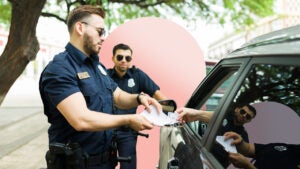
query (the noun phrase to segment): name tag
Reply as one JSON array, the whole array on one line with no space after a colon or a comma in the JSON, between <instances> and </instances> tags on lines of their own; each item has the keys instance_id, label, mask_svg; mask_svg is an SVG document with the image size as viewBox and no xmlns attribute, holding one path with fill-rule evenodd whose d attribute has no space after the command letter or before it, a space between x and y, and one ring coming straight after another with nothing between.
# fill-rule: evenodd
<instances>
[{"instance_id":1,"label":"name tag","mask_svg":"<svg viewBox=\"0 0 300 169\"><path fill-rule=\"evenodd\" d=\"M90 77L91 76L87 73L89 72L79 72L81 73L77 73L79 79L85 79Z\"/></svg>"}]
</instances>

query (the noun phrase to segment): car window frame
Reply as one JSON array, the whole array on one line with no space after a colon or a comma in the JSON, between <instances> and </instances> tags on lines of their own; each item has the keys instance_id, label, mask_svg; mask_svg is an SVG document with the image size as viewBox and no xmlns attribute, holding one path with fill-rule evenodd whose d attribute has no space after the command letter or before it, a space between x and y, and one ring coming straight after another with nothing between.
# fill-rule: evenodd
<instances>
[{"instance_id":1,"label":"car window frame","mask_svg":"<svg viewBox=\"0 0 300 169\"><path fill-rule=\"evenodd\" d=\"M221 123L223 119L226 114L228 108L232 102L241 86L248 74L251 70L253 65L258 64L268 64L277 65L300 66L300 63L297 63L297 58L300 57L299 55L287 55L283 54L281 55L266 55L256 56L253 60L253 57L238 57L237 56L236 61L239 61L239 59L247 58L248 61L244 60L244 65L241 65L240 71L235 82L236 83L233 83L230 90L231 92L224 95L226 99L221 100L220 105L224 105L221 107L218 106L216 110L217 114L213 116L212 121L213 125L209 125L207 129L208 133L206 131L203 137L204 141L202 141L204 146L205 147L210 151L213 144ZM235 59L229 61L232 62L232 65L235 60ZM223 66L227 65L224 61ZM287 59L288 56L291 59ZM238 64L238 62L237 63L234 64ZM271 57L272 59L269 58Z\"/></svg>"},{"instance_id":2,"label":"car window frame","mask_svg":"<svg viewBox=\"0 0 300 169\"><path fill-rule=\"evenodd\" d=\"M197 134L195 134L195 131L186 124L184 127L186 131L194 135L199 141L201 148L201 153L208 161L213 168L222 168L221 164L218 161L211 152L211 149L214 143L217 133L227 111L232 102L248 74L254 64L264 64L287 65L300 66L300 63L297 62L300 56L282 55L272 55L268 56L261 56L253 58L254 57L239 57L227 59L226 58L220 61L208 74L203 80L194 92L188 101L185 107L195 108L199 109L205 102L211 93L208 89L212 90L214 87L208 87L213 80L215 82L217 74L225 68L237 68L237 74L232 83L228 88L215 111L217 111L212 118L210 123L213 123L215 125L209 125L205 133L202 138ZM295 59L292 58L287 61L287 57L295 57ZM202 101L193 101L199 99ZM272 56L272 59L268 58ZM220 78L216 80L219 80L222 78Z\"/></svg>"},{"instance_id":3,"label":"car window frame","mask_svg":"<svg viewBox=\"0 0 300 169\"><path fill-rule=\"evenodd\" d=\"M211 88L211 82L216 80L216 75L217 77L219 73L225 69L236 69L236 76L233 80L233 83L228 88L216 109L216 112L212 118L210 123L216 124L220 125L221 121L219 119L224 117L226 110L227 109L223 107L228 107L231 103L227 101L229 97L230 99L234 98L235 94L230 93L232 92L226 92L229 91L236 90L237 82L239 85L237 86L241 86L242 81L238 78L243 75L246 68L251 58L232 58L228 60L226 59L221 60L209 73L199 85L185 106L187 107L200 109L200 108L211 94L207 89ZM212 138L214 140L218 128L214 125L208 125L207 132L205 132L204 136L200 138L199 134L196 134L194 130L190 126L186 124L185 130L188 132L192 132L200 142L202 155L207 159L212 167L217 168L222 168L222 166L210 151L211 144L208 142L212 142ZM197 102L193 100L199 100L199 99L203 101ZM219 77L217 80L221 80L223 78ZM204 94L202 94L205 93L205 97Z\"/></svg>"},{"instance_id":4,"label":"car window frame","mask_svg":"<svg viewBox=\"0 0 300 169\"><path fill-rule=\"evenodd\" d=\"M248 58L237 58L235 59L229 59L231 60L224 59L219 62L209 73L199 85L192 95L191 97L185 106L186 107L200 109L200 108L212 93L211 91L215 91L215 89L211 87L211 83L214 81L219 81L225 76L216 77L220 75L218 74L226 69L238 70L236 71L237 75L233 80L234 82L229 86L227 90L229 91L234 90L234 89L235 84L233 83L240 80L236 78L241 76L241 73L243 73L246 65L247 65L250 59ZM217 107L215 111L218 113L215 113L210 123L215 123L219 116L222 116L223 113L222 108L228 106L226 102L226 101L231 94L231 93L226 91L224 95L220 101L219 105L223 105L222 107L218 106ZM209 140L206 140L208 136L207 131L201 139L197 134L198 138L202 140L201 141L203 145L204 144ZM197 103L197 100L201 100L200 102L198 101ZM218 83L213 83L216 84Z\"/></svg>"},{"instance_id":5,"label":"car window frame","mask_svg":"<svg viewBox=\"0 0 300 169\"><path fill-rule=\"evenodd\" d=\"M231 66L240 64L240 69L236 78L232 84L230 89L226 89L233 92L226 92L219 104L224 106L220 107L219 105L216 109L216 113L210 121L215 125L209 125L201 141L203 146L202 150L204 150L206 158L210 161L214 163L218 162L218 164L213 164L219 166L220 163L216 160L214 156L211 152L211 149L213 145L218 131L229 107L232 102L245 79L248 75L249 71L251 71L253 65L258 64L286 65L289 66L300 66L300 62L297 62L300 56L288 55L272 55L268 56L261 56L253 58L248 56L246 60L243 60L243 57L238 57L237 60L230 60L227 64L226 62L227 60L222 61L219 66L222 67ZM197 90L202 90L206 88L202 88ZM209 81L204 82L209 84ZM272 56L272 59L268 58ZM202 100L201 104L202 106L203 102ZM212 73L215 71L211 71Z\"/></svg>"}]
</instances>

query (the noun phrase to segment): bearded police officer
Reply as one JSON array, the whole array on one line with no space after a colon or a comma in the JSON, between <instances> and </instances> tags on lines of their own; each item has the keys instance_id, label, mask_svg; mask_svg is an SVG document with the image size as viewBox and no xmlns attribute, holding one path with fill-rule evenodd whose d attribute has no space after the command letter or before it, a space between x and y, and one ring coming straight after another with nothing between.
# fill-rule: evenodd
<instances>
[{"instance_id":1,"label":"bearded police officer","mask_svg":"<svg viewBox=\"0 0 300 169\"><path fill-rule=\"evenodd\" d=\"M110 148L112 136L112 129L118 127L126 125L135 130L151 129L154 126L142 116L137 114L123 115L112 115L114 105L119 108L126 109L137 107L139 103L144 105L146 109L150 111L149 105L152 104L161 112L161 106L156 100L148 96L139 94L130 94L118 88L116 83L107 75L105 67L99 61L98 54L104 40L104 21L105 13L100 7L85 5L76 8L70 12L67 21L68 30L70 35L70 42L65 46L65 51L56 55L43 71L40 78L39 87L41 96L44 106L44 113L47 115L50 126L48 131L50 148L47 154L47 159L48 169L53 168L62 168L67 169L71 168L108 169L113 169L116 165L111 156Z\"/></svg>"}]
</instances>

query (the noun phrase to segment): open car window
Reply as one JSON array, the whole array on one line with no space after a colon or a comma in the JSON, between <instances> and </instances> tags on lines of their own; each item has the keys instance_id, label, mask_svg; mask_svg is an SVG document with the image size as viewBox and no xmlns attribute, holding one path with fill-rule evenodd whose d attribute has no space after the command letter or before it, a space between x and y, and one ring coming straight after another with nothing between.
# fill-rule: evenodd
<instances>
[{"instance_id":1,"label":"open car window","mask_svg":"<svg viewBox=\"0 0 300 169\"><path fill-rule=\"evenodd\" d=\"M186 104L185 107L201 111L197 111L185 112L193 115L198 114L185 120L188 121L197 119L198 121L190 122L186 125L182 125L171 128L162 127L161 129L173 131L161 132L161 152L160 157L166 159L160 162L160 166L168 166L189 169L209 169L236 168L229 162L228 149L223 148L230 147L230 150L240 153L235 155L238 159L249 160L241 163L252 162L256 168L299 168L300 164L300 134L298 130L300 127L300 60L299 35L299 26L296 26L261 36L248 42L238 49L230 53L215 66L200 84ZM236 150L230 146L230 140L223 146L222 137L228 131L235 132L244 138L242 144L238 144ZM246 166L240 166L240 168L246 168ZM240 155L246 156L246 158L241 157ZM244 146L242 150L240 146Z\"/></svg>"},{"instance_id":2,"label":"open car window","mask_svg":"<svg viewBox=\"0 0 300 169\"><path fill-rule=\"evenodd\" d=\"M198 97L202 97L204 98L197 98L197 96L192 100L198 100L198 102L201 101L196 107L199 107L195 109L199 109L203 111L208 111L215 112L218 107L221 100L226 93L231 87L233 82L237 75L237 72L239 67L235 66L237 67L223 67L219 69L212 80L208 80L208 88L204 90L208 93L197 93ZM188 124L193 131L201 137L204 135L207 128L209 124L205 122L199 121L195 121Z\"/></svg>"},{"instance_id":3,"label":"open car window","mask_svg":"<svg viewBox=\"0 0 300 169\"><path fill-rule=\"evenodd\" d=\"M232 100L230 105L227 109L222 121L220 124L216 137L221 136L226 132L233 131L242 136L246 142L265 145L272 143L297 144L299 145L300 135L297 131L300 127L300 120L299 116L300 110L300 66L295 66L272 64L254 64L240 86ZM221 145L216 142L214 142L210 150L224 168L234 168L228 160L227 153ZM254 116L251 110L249 111L248 107L243 107L248 104L254 108L256 112ZM254 158L254 164L256 159Z\"/></svg>"}]
</instances>

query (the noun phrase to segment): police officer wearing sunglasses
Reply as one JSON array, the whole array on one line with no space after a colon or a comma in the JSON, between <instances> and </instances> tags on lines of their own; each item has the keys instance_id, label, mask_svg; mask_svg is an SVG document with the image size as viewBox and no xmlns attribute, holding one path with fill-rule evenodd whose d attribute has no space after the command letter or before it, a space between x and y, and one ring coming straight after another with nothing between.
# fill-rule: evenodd
<instances>
[{"instance_id":1,"label":"police officer wearing sunglasses","mask_svg":"<svg viewBox=\"0 0 300 169\"><path fill-rule=\"evenodd\" d=\"M228 131L233 131L241 135L244 140L248 142L249 142L248 134L244 127L244 124L249 123L256 115L256 109L252 106L248 104L241 104L233 108L233 110L229 112L223 121L222 126L219 132L223 134Z\"/></svg>"},{"instance_id":2,"label":"police officer wearing sunglasses","mask_svg":"<svg viewBox=\"0 0 300 169\"><path fill-rule=\"evenodd\" d=\"M167 98L160 90L159 86L145 73L141 70L131 65L133 51L128 45L120 43L113 47L113 52L112 61L114 62L114 66L112 69L108 69L108 73L121 89L130 93L140 93L142 92L153 97L157 100L166 100ZM124 157L131 156L131 162L120 162L120 169L136 169L136 153L137 133L128 126L123 126L116 130L116 137L117 145L119 156ZM115 113L120 114L135 114L137 107L130 109L120 109L116 108Z\"/></svg>"},{"instance_id":3,"label":"police officer wearing sunglasses","mask_svg":"<svg viewBox=\"0 0 300 169\"><path fill-rule=\"evenodd\" d=\"M248 134L244 127L244 123L249 123L256 115L256 109L252 106L247 103L241 103L233 106L234 107L230 110L229 110L222 122L222 126L220 128L218 132L218 135L222 135L226 132L232 131L237 133L247 142L249 142L249 139ZM199 126L198 131L200 136L204 135L208 123L212 117L214 113L215 112L209 111L204 111L183 107L178 109L175 111L179 114L178 119L178 120L184 122L182 121L188 122L192 121L199 120ZM225 151L221 145L215 144L213 147L212 151L220 163L226 168L228 167L229 163L228 157L228 153Z\"/></svg>"},{"instance_id":4,"label":"police officer wearing sunglasses","mask_svg":"<svg viewBox=\"0 0 300 169\"><path fill-rule=\"evenodd\" d=\"M248 133L244 127L244 124L249 123L256 115L256 109L252 106L246 103L241 103L233 108L232 110L228 112L226 116L223 120L222 125L219 130L218 135L222 135L227 132L231 131L232 132L238 133L246 142L250 142L249 141ZM224 149L220 147L217 143L214 147L213 151L215 155L223 166L226 168L228 167L230 163L228 159L228 154Z\"/></svg>"},{"instance_id":5,"label":"police officer wearing sunglasses","mask_svg":"<svg viewBox=\"0 0 300 169\"><path fill-rule=\"evenodd\" d=\"M56 55L43 71L40 78L39 87L41 96L44 106L44 112L48 119L50 126L48 130L49 140L49 150L46 155L47 167L49 169L114 169L116 164L116 159L111 149L112 137L113 129L124 125L128 125L135 130L151 129L154 125L141 115L136 114L132 115L114 115L113 110L114 104L119 108L127 109L136 107L140 104L144 105L146 109L150 110L149 105L153 105L161 112L161 106L155 99L145 95L127 93L119 88L115 82L109 76L105 68L99 61L98 54L104 40L104 21L105 13L100 7L85 5L78 7L71 11L68 17L67 22L70 37L70 41L66 46L64 51Z\"/></svg>"}]
</instances>

